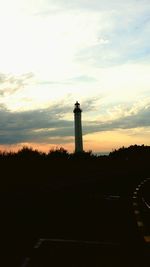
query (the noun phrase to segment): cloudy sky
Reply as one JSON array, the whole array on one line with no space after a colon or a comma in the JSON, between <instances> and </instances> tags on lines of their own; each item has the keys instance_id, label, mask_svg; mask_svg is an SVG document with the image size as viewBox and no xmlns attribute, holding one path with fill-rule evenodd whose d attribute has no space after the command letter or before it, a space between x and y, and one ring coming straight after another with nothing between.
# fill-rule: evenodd
<instances>
[{"instance_id":1,"label":"cloudy sky","mask_svg":"<svg viewBox=\"0 0 150 267\"><path fill-rule=\"evenodd\" d=\"M46 151L53 147L62 146L70 151L74 151L73 105L77 99L82 107L84 149L96 152L105 151L111 151L112 149L133 144L141 144L150 145L150 21L150 0L144 0L66 0L0 0L0 31L1 35L0 48L0 149L14 150L26 145Z\"/></svg>"}]
</instances>

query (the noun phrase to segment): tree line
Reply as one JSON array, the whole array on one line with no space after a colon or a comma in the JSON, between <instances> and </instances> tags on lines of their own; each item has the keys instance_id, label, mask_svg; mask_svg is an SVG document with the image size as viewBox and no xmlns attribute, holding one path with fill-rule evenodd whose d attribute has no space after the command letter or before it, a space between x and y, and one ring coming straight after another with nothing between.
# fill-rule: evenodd
<instances>
[{"instance_id":1,"label":"tree line","mask_svg":"<svg viewBox=\"0 0 150 267\"><path fill-rule=\"evenodd\" d=\"M146 158L150 156L150 146L140 145L136 145L136 144L128 147L124 147L124 146L118 149L115 149L107 155L101 155L100 152L98 156L96 153L93 154L92 150L80 152L81 153L69 153L65 148L61 147L57 147L54 149L50 149L48 153L43 152L36 149L31 148L33 147L24 146L19 150L17 152L9 151L0 151L0 159L5 158L33 158L33 159L40 158L58 158L56 159L62 158L66 159L79 158L100 159L104 158L108 158L113 159L111 158L123 159L127 160L142 157L146 157Z\"/></svg>"}]
</instances>

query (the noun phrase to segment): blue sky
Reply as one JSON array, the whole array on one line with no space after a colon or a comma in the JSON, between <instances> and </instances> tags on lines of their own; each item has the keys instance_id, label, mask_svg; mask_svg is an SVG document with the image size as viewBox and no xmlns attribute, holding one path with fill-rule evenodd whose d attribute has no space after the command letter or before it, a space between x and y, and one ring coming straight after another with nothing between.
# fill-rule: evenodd
<instances>
[{"instance_id":1,"label":"blue sky","mask_svg":"<svg viewBox=\"0 0 150 267\"><path fill-rule=\"evenodd\" d=\"M150 0L110 0L74 0L70 1L64 0L12 0L0 1L0 30L1 34L0 53L0 116L1 120L0 137L0 149L17 149L25 145L29 145L47 151L52 147L63 146L70 151L74 151L73 106L76 100L80 101L83 111L83 123L84 145L85 150L91 149L95 151L109 151L120 146L134 144L149 144L150 122L150 83L149 79L150 67Z\"/></svg>"}]
</instances>

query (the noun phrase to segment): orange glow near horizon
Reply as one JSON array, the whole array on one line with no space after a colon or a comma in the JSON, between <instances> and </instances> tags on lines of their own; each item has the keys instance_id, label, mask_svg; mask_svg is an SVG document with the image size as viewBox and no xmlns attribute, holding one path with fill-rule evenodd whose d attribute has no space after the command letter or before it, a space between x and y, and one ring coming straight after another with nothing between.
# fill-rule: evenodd
<instances>
[{"instance_id":1,"label":"orange glow near horizon","mask_svg":"<svg viewBox=\"0 0 150 267\"><path fill-rule=\"evenodd\" d=\"M101 132L90 134L83 136L84 151L85 150L86 151L93 150L91 151L95 153L98 152L110 152L115 149L117 149L123 146L127 147L135 144L140 145L144 144L145 145L149 145L149 135L148 131L147 134L141 138L141 134L139 133L144 130L140 128L136 130L136 134L132 132L134 130L121 130L111 131ZM12 151L16 152L21 149L24 146L30 147L39 151L47 153L52 149L54 149L62 147L71 153L74 152L74 143L64 143L62 142L61 144L57 144L35 143L22 143L14 145L0 145L0 150L3 151Z\"/></svg>"},{"instance_id":2,"label":"orange glow near horizon","mask_svg":"<svg viewBox=\"0 0 150 267\"><path fill-rule=\"evenodd\" d=\"M43 152L47 153L52 149L54 149L62 147L68 151L68 152L72 152L73 150L74 144L66 144L68 145L61 143L63 144L46 144L30 143L20 143L22 144L10 145L0 145L0 151L15 152L16 152L24 147L24 146L30 148Z\"/></svg>"},{"instance_id":3,"label":"orange glow near horizon","mask_svg":"<svg viewBox=\"0 0 150 267\"><path fill-rule=\"evenodd\" d=\"M133 134L132 129L130 130L119 130L102 132L91 134L84 136L84 149L88 151L88 150L92 150L94 152L110 152L115 149L117 149L123 146L128 147L128 146L136 144L139 145L145 144L146 145L150 144L149 141L148 134L147 132L147 136L143 136L141 139L142 134L141 136L140 132L144 129L136 129L137 133L139 132L139 135Z\"/></svg>"}]
</instances>

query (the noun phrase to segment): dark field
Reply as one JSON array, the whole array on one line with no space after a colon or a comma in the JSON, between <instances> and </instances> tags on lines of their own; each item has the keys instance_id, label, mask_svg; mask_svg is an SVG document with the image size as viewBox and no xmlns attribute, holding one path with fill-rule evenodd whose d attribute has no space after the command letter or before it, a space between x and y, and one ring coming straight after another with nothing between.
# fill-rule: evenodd
<instances>
[{"instance_id":1,"label":"dark field","mask_svg":"<svg viewBox=\"0 0 150 267\"><path fill-rule=\"evenodd\" d=\"M149 260L149 245L144 242L143 233L139 231L133 209L132 196L136 187L141 181L150 176L150 147L140 146L133 146L127 149L123 148L114 152L108 156L101 156L97 157L87 153L76 155L71 155L62 149L52 152L47 155L25 148L17 154L0 154L1 178L0 196L1 200L1 250L2 254L0 266L13 266L17 267L22 266L26 257L31 256L32 260L28 266L94 266L148 266ZM37 250L33 248L41 238L45 240ZM76 240L76 242L69 243L64 243L60 240ZM149 225L149 213L146 213L146 224ZM148 189L145 194L148 200ZM57 238L60 242L55 242Z\"/></svg>"}]
</instances>

